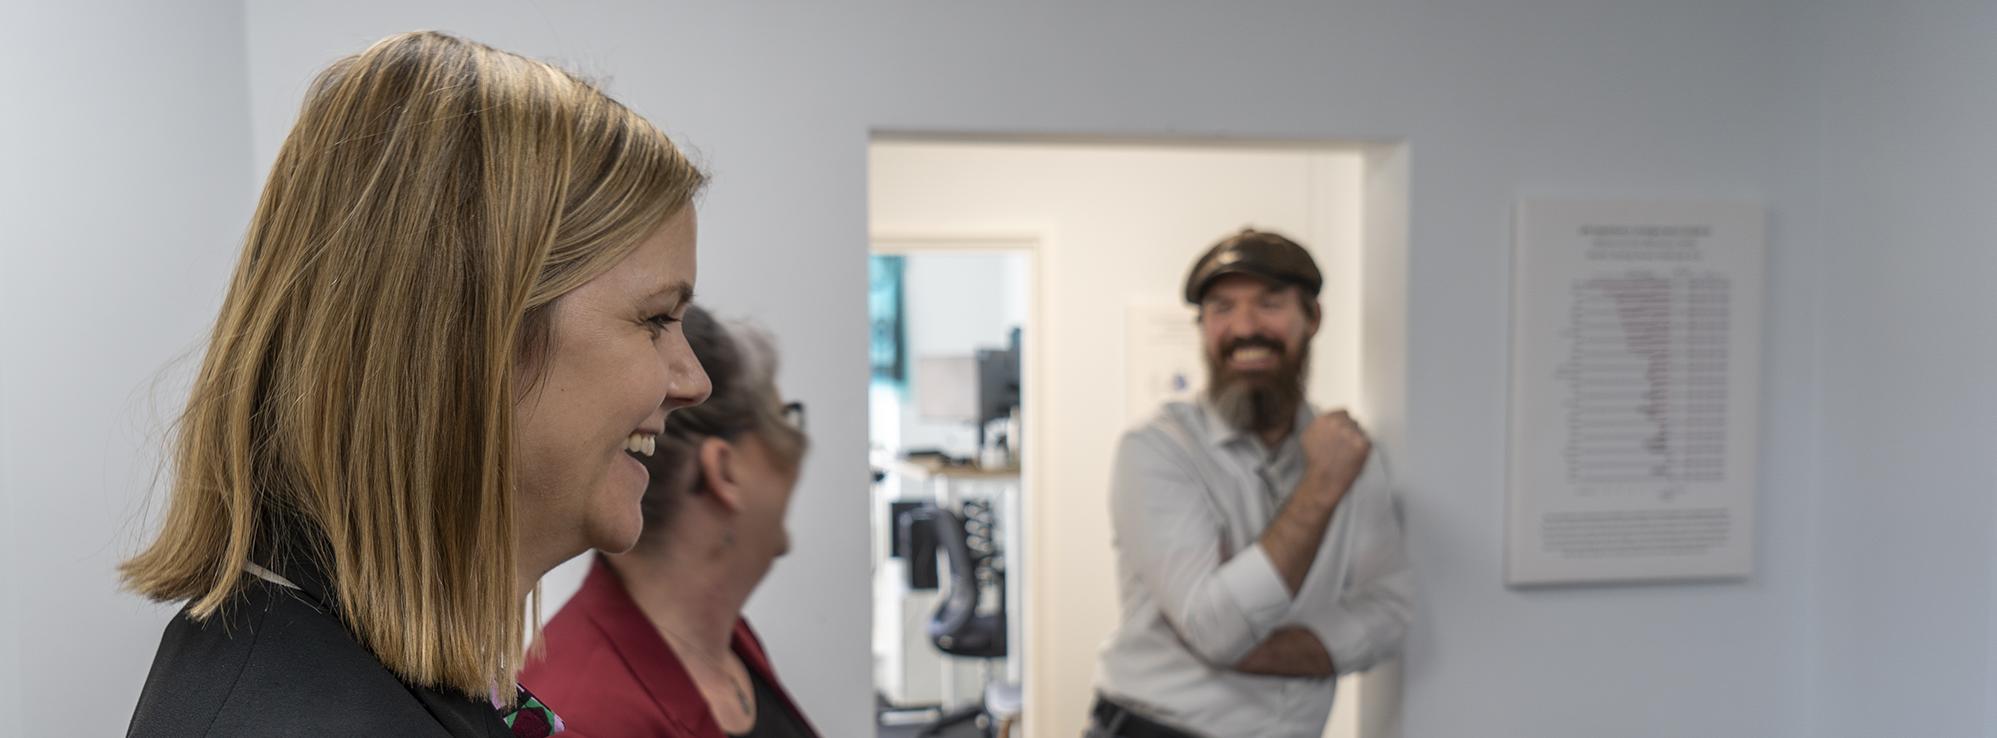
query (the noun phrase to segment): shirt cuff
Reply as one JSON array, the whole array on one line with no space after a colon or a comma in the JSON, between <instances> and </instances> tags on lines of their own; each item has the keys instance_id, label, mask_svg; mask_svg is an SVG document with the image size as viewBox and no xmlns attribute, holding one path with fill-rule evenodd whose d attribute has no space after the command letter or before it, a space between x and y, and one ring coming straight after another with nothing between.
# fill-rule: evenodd
<instances>
[{"instance_id":1,"label":"shirt cuff","mask_svg":"<svg viewBox=\"0 0 1997 738\"><path fill-rule=\"evenodd\" d=\"M1341 608L1336 608L1307 624L1331 657L1337 674L1344 674L1365 671L1375 665L1377 657L1372 647L1367 625L1360 614Z\"/></svg>"},{"instance_id":2,"label":"shirt cuff","mask_svg":"<svg viewBox=\"0 0 1997 738\"><path fill-rule=\"evenodd\" d=\"M1287 586L1262 547L1258 544L1242 551L1219 568L1216 575L1239 607L1252 628L1256 642L1260 641L1284 619L1292 602L1292 598Z\"/></svg>"}]
</instances>

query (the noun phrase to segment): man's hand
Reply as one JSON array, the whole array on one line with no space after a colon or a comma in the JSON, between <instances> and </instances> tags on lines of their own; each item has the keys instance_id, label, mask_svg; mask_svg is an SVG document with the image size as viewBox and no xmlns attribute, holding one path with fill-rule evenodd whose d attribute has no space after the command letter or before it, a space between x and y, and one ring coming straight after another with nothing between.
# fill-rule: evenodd
<instances>
[{"instance_id":1,"label":"man's hand","mask_svg":"<svg viewBox=\"0 0 1997 738\"><path fill-rule=\"evenodd\" d=\"M1328 496L1335 507L1363 470L1371 451L1371 441L1363 430L1343 409L1320 415L1312 420L1302 433L1299 440L1306 460L1306 482L1300 490Z\"/></svg>"},{"instance_id":2,"label":"man's hand","mask_svg":"<svg viewBox=\"0 0 1997 738\"><path fill-rule=\"evenodd\" d=\"M1301 678L1328 678L1336 675L1333 660L1319 639L1309 630L1295 627L1286 627L1277 630L1233 666L1235 671L1258 675Z\"/></svg>"}]
</instances>

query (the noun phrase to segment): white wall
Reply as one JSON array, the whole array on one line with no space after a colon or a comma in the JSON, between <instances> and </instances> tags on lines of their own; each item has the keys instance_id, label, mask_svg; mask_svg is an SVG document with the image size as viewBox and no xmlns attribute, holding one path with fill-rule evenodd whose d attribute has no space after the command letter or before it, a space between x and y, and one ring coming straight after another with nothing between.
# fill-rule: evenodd
<instances>
[{"instance_id":1,"label":"white wall","mask_svg":"<svg viewBox=\"0 0 1997 738\"><path fill-rule=\"evenodd\" d=\"M1356 396L1357 354L1357 263L1360 161L1357 154L1235 147L1096 146L892 142L875 144L869 161L870 221L875 237L944 234L966 237L1030 234L1037 247L1035 292L1040 319L1028 351L1026 581L1027 730L1037 735L1078 734L1090 704L1097 651L1119 619L1107 502L1114 443L1133 417L1149 416L1156 408L1126 409L1125 314L1129 306L1181 306L1185 272L1212 242L1249 224L1288 233L1311 247L1327 274L1326 321L1313 345L1312 400L1344 406ZM1181 307L1190 333L1192 310Z\"/></svg>"},{"instance_id":2,"label":"white wall","mask_svg":"<svg viewBox=\"0 0 1997 738\"><path fill-rule=\"evenodd\" d=\"M198 346L213 321L252 201L243 31L240 5L226 0L169 4L101 2L9 4L0 23L0 184L0 376L0 618L0 706L10 734L121 735L170 610L117 591L113 568L142 536L146 492L153 484L158 441L183 399L186 364L170 366L173 358Z\"/></svg>"},{"instance_id":3,"label":"white wall","mask_svg":"<svg viewBox=\"0 0 1997 738\"><path fill-rule=\"evenodd\" d=\"M1814 173L1821 192L1824 291L1821 624L1815 649L1824 655L1820 736L1997 736L1997 495L1997 343L1992 340L1997 309L1996 180L1997 91L1989 73L1997 67L1997 6L1983 1L1892 4L1835 2L1822 10L1809 47L1820 154Z\"/></svg>"},{"instance_id":4,"label":"white wall","mask_svg":"<svg viewBox=\"0 0 1997 738\"><path fill-rule=\"evenodd\" d=\"M1421 611L1409 644L1406 735L1661 736L1988 735L1996 720L1992 619L1990 346L1947 337L1987 335L1990 217L1990 9L1965 2L1877 5L1769 0L1503 0L1220 3L1124 0L1020 7L875 0L818 4L376 0L334 4L226 3L13 4L7 8L5 162L0 471L6 501L7 671L0 699L35 732L117 733L123 705L135 694L164 613L111 593L119 510L137 505L148 464L129 418L134 394L209 321L252 195L313 69L388 32L436 26L610 76L612 90L695 145L719 174L703 209L702 292L718 306L762 317L784 340L786 386L811 402L818 439L797 510L799 555L782 563L750 608L813 716L830 735L864 735L868 719L864 490L865 149L871 129L1407 141L1410 227L1407 399L1400 459ZM1516 592L1499 586L1510 206L1523 191L1764 197L1772 211L1758 574L1749 584ZM247 39L250 155L239 151L243 39Z\"/></svg>"}]
</instances>

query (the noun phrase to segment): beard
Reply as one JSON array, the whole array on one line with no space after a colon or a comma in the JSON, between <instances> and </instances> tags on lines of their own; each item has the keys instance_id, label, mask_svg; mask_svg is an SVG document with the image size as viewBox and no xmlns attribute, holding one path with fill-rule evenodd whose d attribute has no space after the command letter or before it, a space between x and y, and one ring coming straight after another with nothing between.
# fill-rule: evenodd
<instances>
[{"instance_id":1,"label":"beard","mask_svg":"<svg viewBox=\"0 0 1997 738\"><path fill-rule=\"evenodd\" d=\"M1229 342L1207 358L1209 374L1208 398L1222 419L1237 431L1259 434L1291 427L1304 400L1304 383L1309 361L1309 346L1307 342L1301 344L1295 353L1288 352L1280 342L1260 336L1251 336ZM1271 369L1231 371L1226 364L1227 357L1243 346L1267 348L1278 356L1277 366Z\"/></svg>"}]
</instances>

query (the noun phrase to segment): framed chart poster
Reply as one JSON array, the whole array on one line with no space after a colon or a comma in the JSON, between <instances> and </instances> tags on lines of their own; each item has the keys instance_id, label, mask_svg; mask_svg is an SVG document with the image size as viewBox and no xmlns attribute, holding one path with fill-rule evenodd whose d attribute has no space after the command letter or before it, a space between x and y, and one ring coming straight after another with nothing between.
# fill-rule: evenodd
<instances>
[{"instance_id":1,"label":"framed chart poster","mask_svg":"<svg viewBox=\"0 0 1997 738\"><path fill-rule=\"evenodd\" d=\"M1640 581L1743 578L1752 575L1765 214L1749 203L1537 200L1521 202L1517 215L1513 292L1511 416L1505 578L1513 586Z\"/></svg>"}]
</instances>

